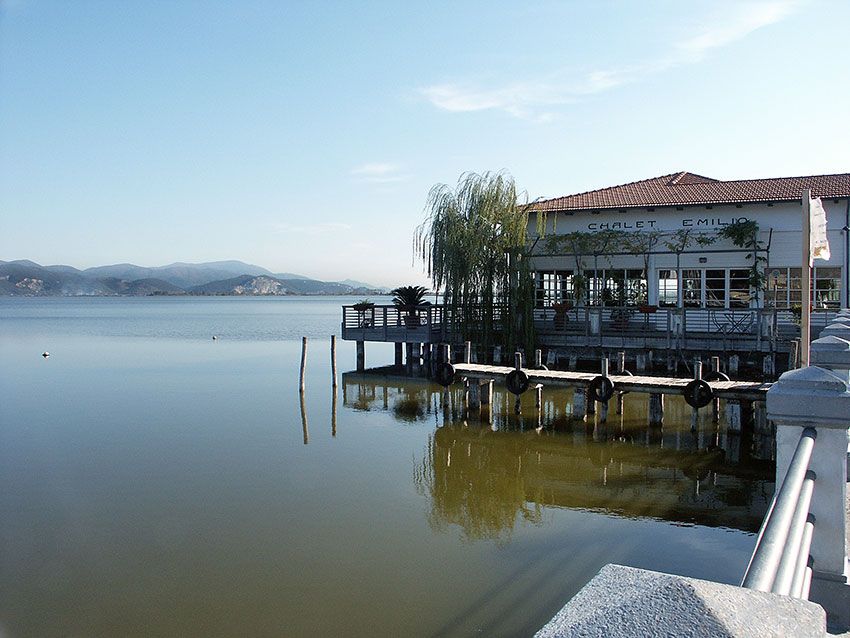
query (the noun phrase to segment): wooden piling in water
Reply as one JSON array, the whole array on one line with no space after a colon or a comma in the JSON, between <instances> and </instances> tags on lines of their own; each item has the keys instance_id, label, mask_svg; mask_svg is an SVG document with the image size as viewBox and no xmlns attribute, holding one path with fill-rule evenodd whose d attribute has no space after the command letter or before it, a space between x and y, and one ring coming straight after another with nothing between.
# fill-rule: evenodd
<instances>
[{"instance_id":1,"label":"wooden piling in water","mask_svg":"<svg viewBox=\"0 0 850 638\"><path fill-rule=\"evenodd\" d=\"M335 385L332 391L332 411L331 415L332 437L335 437L337 432L337 397L338 393Z\"/></svg>"},{"instance_id":2,"label":"wooden piling in water","mask_svg":"<svg viewBox=\"0 0 850 638\"><path fill-rule=\"evenodd\" d=\"M600 406L599 415L599 421L606 424L608 416L608 401L603 401ZM609 360L607 357L603 357L601 361L601 376L608 378L609 374Z\"/></svg>"},{"instance_id":3,"label":"wooden piling in water","mask_svg":"<svg viewBox=\"0 0 850 638\"><path fill-rule=\"evenodd\" d=\"M305 378L306 364L307 342L307 337L302 337L301 363L300 366L300 381L299 385L300 391L303 394L305 390Z\"/></svg>"},{"instance_id":4,"label":"wooden piling in water","mask_svg":"<svg viewBox=\"0 0 850 638\"><path fill-rule=\"evenodd\" d=\"M617 355L617 373L622 375L625 371L625 351L620 351ZM616 392L616 398L615 411L617 415L622 415L624 399L624 394L620 392Z\"/></svg>"},{"instance_id":5,"label":"wooden piling in water","mask_svg":"<svg viewBox=\"0 0 850 638\"><path fill-rule=\"evenodd\" d=\"M300 392L300 408L302 424L303 440L304 445L307 445L309 442L309 435L307 418L306 409L305 396L303 392Z\"/></svg>"},{"instance_id":6,"label":"wooden piling in water","mask_svg":"<svg viewBox=\"0 0 850 638\"><path fill-rule=\"evenodd\" d=\"M712 400L712 422L715 424L719 423L720 405L720 399L716 398ZM720 356L711 356L711 366L712 372L719 373L720 371Z\"/></svg>"},{"instance_id":7,"label":"wooden piling in water","mask_svg":"<svg viewBox=\"0 0 850 638\"><path fill-rule=\"evenodd\" d=\"M337 373L336 343L336 335L331 335L331 341L330 345L331 355L332 388L337 388L338 384ZM334 396L334 402L336 399L335 394Z\"/></svg>"},{"instance_id":8,"label":"wooden piling in water","mask_svg":"<svg viewBox=\"0 0 850 638\"><path fill-rule=\"evenodd\" d=\"M698 381L702 379L702 368L703 364L701 358L695 358L694 363L694 379ZM698 427L699 409L696 407L692 407L691 412L691 431L696 431Z\"/></svg>"}]
</instances>

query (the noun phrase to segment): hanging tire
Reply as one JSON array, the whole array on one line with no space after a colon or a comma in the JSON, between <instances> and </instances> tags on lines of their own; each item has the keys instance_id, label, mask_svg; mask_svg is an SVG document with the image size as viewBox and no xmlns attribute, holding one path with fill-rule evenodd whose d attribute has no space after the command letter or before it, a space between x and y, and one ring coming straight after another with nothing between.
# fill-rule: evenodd
<instances>
[{"instance_id":1,"label":"hanging tire","mask_svg":"<svg viewBox=\"0 0 850 638\"><path fill-rule=\"evenodd\" d=\"M589 394L592 399L598 402L606 402L610 400L614 393L614 384L609 378L600 375L594 378L590 383L588 389Z\"/></svg>"},{"instance_id":2,"label":"hanging tire","mask_svg":"<svg viewBox=\"0 0 850 638\"><path fill-rule=\"evenodd\" d=\"M710 404L713 398L713 391L707 382L703 380L693 380L685 386L684 393L684 397L687 404L694 408L702 408Z\"/></svg>"},{"instance_id":3,"label":"hanging tire","mask_svg":"<svg viewBox=\"0 0 850 638\"><path fill-rule=\"evenodd\" d=\"M711 371L703 376L703 380L707 382L718 381L730 381L729 376L724 373L717 371Z\"/></svg>"},{"instance_id":4,"label":"hanging tire","mask_svg":"<svg viewBox=\"0 0 850 638\"><path fill-rule=\"evenodd\" d=\"M518 396L528 390L530 384L528 376L522 369L514 369L506 376L506 386L509 391Z\"/></svg>"},{"instance_id":5,"label":"hanging tire","mask_svg":"<svg viewBox=\"0 0 850 638\"><path fill-rule=\"evenodd\" d=\"M438 383L444 387L448 387L454 382L455 374L455 369L453 365L444 361L437 366L435 378Z\"/></svg>"}]
</instances>

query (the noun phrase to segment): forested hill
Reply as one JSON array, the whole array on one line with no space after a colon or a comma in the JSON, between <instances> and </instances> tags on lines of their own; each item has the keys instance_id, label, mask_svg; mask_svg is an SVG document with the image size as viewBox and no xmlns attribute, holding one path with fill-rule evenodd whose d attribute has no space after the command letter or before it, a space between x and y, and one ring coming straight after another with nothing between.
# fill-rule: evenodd
<instances>
[{"instance_id":1,"label":"forested hill","mask_svg":"<svg viewBox=\"0 0 850 638\"><path fill-rule=\"evenodd\" d=\"M290 273L274 273L262 267L235 261L226 261L197 264L179 263L157 267L143 267L130 264L120 264L95 267L83 270L63 265L44 266L28 260L0 261L0 296L92 296L205 295L360 295L379 294L385 290L356 282L325 282Z\"/></svg>"}]
</instances>

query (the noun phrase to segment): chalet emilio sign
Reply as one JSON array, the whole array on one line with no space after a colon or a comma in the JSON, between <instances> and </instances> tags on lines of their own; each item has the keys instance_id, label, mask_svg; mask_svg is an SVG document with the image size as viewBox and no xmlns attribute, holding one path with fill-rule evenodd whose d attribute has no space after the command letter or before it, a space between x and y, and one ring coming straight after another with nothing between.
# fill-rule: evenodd
<instances>
[{"instance_id":1,"label":"chalet emilio sign","mask_svg":"<svg viewBox=\"0 0 850 638\"><path fill-rule=\"evenodd\" d=\"M586 228L591 231L614 230L673 230L679 228L713 229L749 221L747 217L730 217L692 217L674 220L668 219L661 221L657 219L643 219L589 222Z\"/></svg>"}]
</instances>

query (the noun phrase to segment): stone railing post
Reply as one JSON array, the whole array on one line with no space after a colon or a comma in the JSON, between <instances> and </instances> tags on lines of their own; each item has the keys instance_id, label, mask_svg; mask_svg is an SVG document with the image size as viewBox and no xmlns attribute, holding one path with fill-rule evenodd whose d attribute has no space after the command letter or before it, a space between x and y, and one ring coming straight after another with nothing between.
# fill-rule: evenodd
<instances>
[{"instance_id":1,"label":"stone railing post","mask_svg":"<svg viewBox=\"0 0 850 638\"><path fill-rule=\"evenodd\" d=\"M813 576L809 599L820 604L844 626L850 625L850 575L845 546L847 532L845 514L846 500L848 430L850 423L850 391L844 380L833 372L816 366L809 366L784 373L767 393L767 417L776 423L776 486L781 485L803 429L811 426L818 430L809 468L817 474L810 510L815 519L811 550Z\"/></svg>"}]
</instances>

